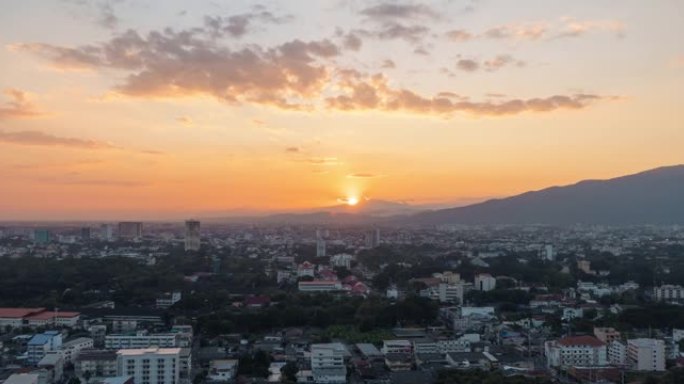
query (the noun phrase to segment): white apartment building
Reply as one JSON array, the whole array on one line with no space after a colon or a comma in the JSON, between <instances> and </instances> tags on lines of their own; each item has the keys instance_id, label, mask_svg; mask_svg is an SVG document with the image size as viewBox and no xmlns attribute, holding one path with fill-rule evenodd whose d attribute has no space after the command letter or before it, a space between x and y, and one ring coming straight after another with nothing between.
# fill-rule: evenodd
<instances>
[{"instance_id":1,"label":"white apartment building","mask_svg":"<svg viewBox=\"0 0 684 384\"><path fill-rule=\"evenodd\" d=\"M349 269L351 268L351 262L353 258L353 256L349 254L336 254L331 257L331 264L335 267L343 267Z\"/></svg>"},{"instance_id":2,"label":"white apartment building","mask_svg":"<svg viewBox=\"0 0 684 384\"><path fill-rule=\"evenodd\" d=\"M179 363L180 352L180 348L149 348L145 349L122 349L117 352L117 376L131 376L136 384L177 384L179 380L180 362Z\"/></svg>"},{"instance_id":3,"label":"white apartment building","mask_svg":"<svg viewBox=\"0 0 684 384\"><path fill-rule=\"evenodd\" d=\"M91 349L94 345L94 340L91 338L81 337L76 339L68 341L63 343L61 349L65 364L74 362L82 350L87 349Z\"/></svg>"},{"instance_id":4,"label":"white apartment building","mask_svg":"<svg viewBox=\"0 0 684 384\"><path fill-rule=\"evenodd\" d=\"M238 360L232 359L222 359L218 360L212 360L210 363L210 367L208 373L207 380L215 382L223 382L230 381L236 376L237 372L238 364Z\"/></svg>"},{"instance_id":5,"label":"white apartment building","mask_svg":"<svg viewBox=\"0 0 684 384\"><path fill-rule=\"evenodd\" d=\"M470 352L471 341L465 338L459 338L457 339L441 339L437 340L431 339L421 339L413 341L413 349L415 354L419 354L436 353L443 354L455 352Z\"/></svg>"},{"instance_id":6,"label":"white apartment building","mask_svg":"<svg viewBox=\"0 0 684 384\"><path fill-rule=\"evenodd\" d=\"M627 364L632 369L640 371L665 371L665 345L663 340L644 338L640 338L638 339L631 339L627 341Z\"/></svg>"},{"instance_id":7,"label":"white apartment building","mask_svg":"<svg viewBox=\"0 0 684 384\"><path fill-rule=\"evenodd\" d=\"M582 367L603 366L607 365L607 352L605 343L592 336L571 336L557 340L547 341L545 344L545 353L547 360L547 366L552 367L571 367L575 366Z\"/></svg>"},{"instance_id":8,"label":"white apartment building","mask_svg":"<svg viewBox=\"0 0 684 384\"><path fill-rule=\"evenodd\" d=\"M343 345L339 343L331 343L327 344L313 344L311 347L311 366L314 382L318 384L338 384L346 383L346 375L347 373L344 359L346 351Z\"/></svg>"},{"instance_id":9,"label":"white apartment building","mask_svg":"<svg viewBox=\"0 0 684 384\"><path fill-rule=\"evenodd\" d=\"M684 300L684 287L677 285L663 285L659 287L654 287L653 295L655 300L660 301L675 301Z\"/></svg>"},{"instance_id":10,"label":"white apartment building","mask_svg":"<svg viewBox=\"0 0 684 384\"><path fill-rule=\"evenodd\" d=\"M115 334L105 336L105 349L137 349L154 347L167 348L172 348L180 346L178 342L180 335L175 333L155 334L148 334L143 331L139 331L135 335Z\"/></svg>"},{"instance_id":11,"label":"white apartment building","mask_svg":"<svg viewBox=\"0 0 684 384\"><path fill-rule=\"evenodd\" d=\"M495 278L489 274L479 274L475 276L474 286L476 290L483 291L490 291L495 289L496 285L496 278Z\"/></svg>"},{"instance_id":12,"label":"white apartment building","mask_svg":"<svg viewBox=\"0 0 684 384\"><path fill-rule=\"evenodd\" d=\"M462 304L464 295L464 286L461 284L456 284L440 283L438 286L438 298L440 302L445 303L455 303Z\"/></svg>"},{"instance_id":13,"label":"white apartment building","mask_svg":"<svg viewBox=\"0 0 684 384\"><path fill-rule=\"evenodd\" d=\"M607 357L609 364L619 366L623 366L626 364L626 360L627 348L625 344L619 340L615 340L607 344Z\"/></svg>"}]
</instances>

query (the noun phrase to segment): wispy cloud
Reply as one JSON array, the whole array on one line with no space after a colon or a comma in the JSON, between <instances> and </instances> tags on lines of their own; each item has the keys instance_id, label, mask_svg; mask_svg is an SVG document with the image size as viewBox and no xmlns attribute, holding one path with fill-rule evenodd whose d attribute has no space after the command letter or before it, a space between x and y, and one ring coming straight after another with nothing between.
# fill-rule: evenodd
<instances>
[{"instance_id":1,"label":"wispy cloud","mask_svg":"<svg viewBox=\"0 0 684 384\"><path fill-rule=\"evenodd\" d=\"M100 141L76 138L56 136L38 131L18 131L12 132L4 131L0 131L0 143L4 143L21 145L44 146L51 146L66 147L86 149L111 149L117 148L108 143Z\"/></svg>"},{"instance_id":2,"label":"wispy cloud","mask_svg":"<svg viewBox=\"0 0 684 384\"><path fill-rule=\"evenodd\" d=\"M371 178L375 178L384 177L384 175L375 174L371 173L359 172L361 173L356 173L348 174L347 177L350 178L364 178L366 179Z\"/></svg>"},{"instance_id":3,"label":"wispy cloud","mask_svg":"<svg viewBox=\"0 0 684 384\"><path fill-rule=\"evenodd\" d=\"M8 100L3 103L0 103L0 120L8 119L36 117L44 114L38 111L37 111L28 94L25 92L15 88L4 89L3 93Z\"/></svg>"}]
</instances>

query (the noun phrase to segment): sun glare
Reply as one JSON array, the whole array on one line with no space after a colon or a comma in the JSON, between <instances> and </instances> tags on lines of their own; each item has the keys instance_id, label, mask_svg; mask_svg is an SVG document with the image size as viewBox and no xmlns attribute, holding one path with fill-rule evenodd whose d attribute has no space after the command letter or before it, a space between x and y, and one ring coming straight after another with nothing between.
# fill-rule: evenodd
<instances>
[{"instance_id":1,"label":"sun glare","mask_svg":"<svg viewBox=\"0 0 684 384\"><path fill-rule=\"evenodd\" d=\"M346 201L347 204L351 206L354 206L358 204L359 200L357 197L348 197Z\"/></svg>"}]
</instances>

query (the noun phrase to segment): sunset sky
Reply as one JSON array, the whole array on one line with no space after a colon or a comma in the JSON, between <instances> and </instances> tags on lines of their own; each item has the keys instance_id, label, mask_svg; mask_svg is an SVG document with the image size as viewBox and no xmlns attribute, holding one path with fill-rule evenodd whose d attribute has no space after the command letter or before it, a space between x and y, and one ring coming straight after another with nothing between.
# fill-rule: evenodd
<instances>
[{"instance_id":1,"label":"sunset sky","mask_svg":"<svg viewBox=\"0 0 684 384\"><path fill-rule=\"evenodd\" d=\"M306 209L329 206L351 197L430 205L456 205L592 178L609 178L660 166L684 163L684 1L674 0L499 1L491 0L412 2L341 0L239 1L235 0L25 0L0 3L0 219L157 219L199 216L214 212L249 213Z\"/></svg>"}]
</instances>

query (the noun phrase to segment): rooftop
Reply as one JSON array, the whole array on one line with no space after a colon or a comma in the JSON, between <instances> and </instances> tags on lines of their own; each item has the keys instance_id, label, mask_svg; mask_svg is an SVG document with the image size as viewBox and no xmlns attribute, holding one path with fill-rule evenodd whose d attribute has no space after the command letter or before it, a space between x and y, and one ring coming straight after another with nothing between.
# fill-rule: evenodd
<instances>
[{"instance_id":1,"label":"rooftop","mask_svg":"<svg viewBox=\"0 0 684 384\"><path fill-rule=\"evenodd\" d=\"M592 336L571 336L567 337L557 340L558 344L565 346L587 346L598 347L606 345L602 341Z\"/></svg>"},{"instance_id":2,"label":"rooftop","mask_svg":"<svg viewBox=\"0 0 684 384\"><path fill-rule=\"evenodd\" d=\"M142 349L122 349L117 352L118 355L127 356L138 356L147 354L168 355L176 355L180 354L181 350L180 348L146 348Z\"/></svg>"},{"instance_id":3,"label":"rooftop","mask_svg":"<svg viewBox=\"0 0 684 384\"><path fill-rule=\"evenodd\" d=\"M0 318L21 318L25 317L34 313L45 311L45 308L0 308Z\"/></svg>"}]
</instances>

